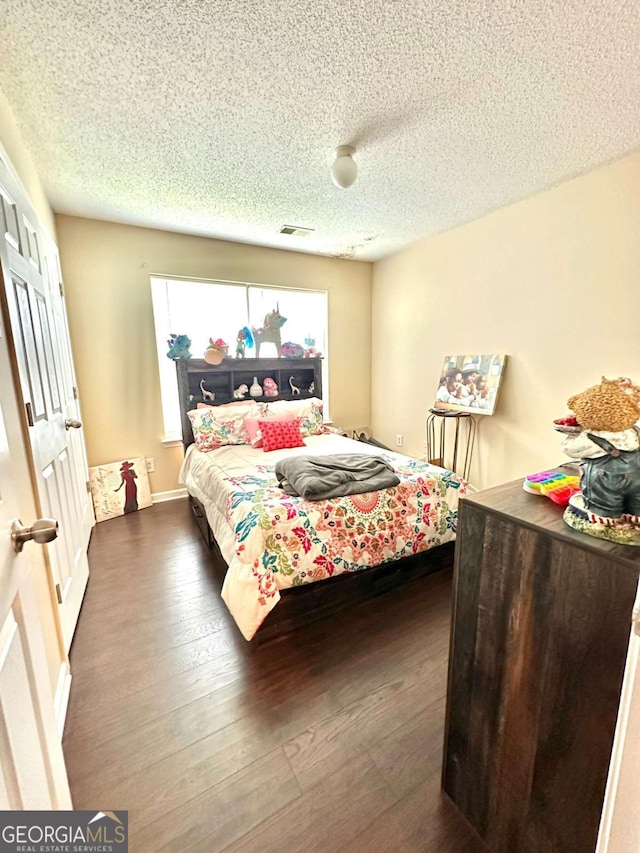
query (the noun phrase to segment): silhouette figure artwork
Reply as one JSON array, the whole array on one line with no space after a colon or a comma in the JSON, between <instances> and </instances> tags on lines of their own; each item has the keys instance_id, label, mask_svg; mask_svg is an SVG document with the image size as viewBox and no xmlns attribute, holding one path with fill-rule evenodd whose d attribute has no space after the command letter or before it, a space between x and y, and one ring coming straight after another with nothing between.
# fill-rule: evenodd
<instances>
[{"instance_id":1,"label":"silhouette figure artwork","mask_svg":"<svg viewBox=\"0 0 640 853\"><path fill-rule=\"evenodd\" d=\"M125 495L124 514L130 513L138 510L137 493L137 487L136 483L137 475L134 468L134 464L128 461L122 463L120 470L121 480L120 485L113 491L117 492L125 485Z\"/></svg>"},{"instance_id":2,"label":"silhouette figure artwork","mask_svg":"<svg viewBox=\"0 0 640 853\"><path fill-rule=\"evenodd\" d=\"M281 316L278 305L277 308L266 315L262 327L258 329L254 328L252 329L256 352L256 357L260 358L260 348L262 343L272 342L275 346L277 351L277 357L280 358L282 354L281 333L281 328L286 321L286 318Z\"/></svg>"},{"instance_id":3,"label":"silhouette figure artwork","mask_svg":"<svg viewBox=\"0 0 640 853\"><path fill-rule=\"evenodd\" d=\"M90 484L96 519L99 522L134 512L152 505L151 495L147 469L144 458L140 457L132 457L128 459L89 468Z\"/></svg>"}]
</instances>

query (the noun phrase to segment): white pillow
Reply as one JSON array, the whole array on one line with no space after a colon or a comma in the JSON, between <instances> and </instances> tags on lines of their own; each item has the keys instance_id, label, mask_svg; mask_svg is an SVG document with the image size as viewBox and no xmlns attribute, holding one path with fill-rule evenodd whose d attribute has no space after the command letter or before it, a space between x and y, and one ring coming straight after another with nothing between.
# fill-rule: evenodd
<instances>
[{"instance_id":1,"label":"white pillow","mask_svg":"<svg viewBox=\"0 0 640 853\"><path fill-rule=\"evenodd\" d=\"M252 413L257 417L258 411L254 403L250 402L243 406L205 406L192 410L187 413L191 422L195 443L198 449L205 451L211 450L224 445L250 444L250 439L243 419Z\"/></svg>"},{"instance_id":2,"label":"white pillow","mask_svg":"<svg viewBox=\"0 0 640 853\"><path fill-rule=\"evenodd\" d=\"M260 411L260 417L268 416L269 413L280 415L285 414L299 419L302 437L325 433L323 422L323 401L316 397L298 400L282 400L257 404Z\"/></svg>"}]
</instances>

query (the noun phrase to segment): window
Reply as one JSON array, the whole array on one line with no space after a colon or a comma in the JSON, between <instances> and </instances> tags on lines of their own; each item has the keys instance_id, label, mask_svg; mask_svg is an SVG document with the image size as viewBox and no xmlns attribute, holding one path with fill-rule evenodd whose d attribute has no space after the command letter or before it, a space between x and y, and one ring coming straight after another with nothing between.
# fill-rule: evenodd
<instances>
[{"instance_id":1,"label":"window","mask_svg":"<svg viewBox=\"0 0 640 853\"><path fill-rule=\"evenodd\" d=\"M234 356L238 331L246 326L259 328L263 324L265 316L278 305L281 315L287 319L282 328L282 340L308 345L307 341L313 340L315 348L324 354L323 369L324 416L328 419L327 332L327 291L319 291L278 288L241 283L192 281L151 277L151 286L164 423L165 440L181 439L181 423L175 364L167 356L169 334L186 334L191 340L191 353L194 358L202 358L210 337L214 339L222 338L229 346L229 355ZM261 357L276 357L275 344L263 343L261 347ZM255 350L247 349L247 357L255 356Z\"/></svg>"}]
</instances>

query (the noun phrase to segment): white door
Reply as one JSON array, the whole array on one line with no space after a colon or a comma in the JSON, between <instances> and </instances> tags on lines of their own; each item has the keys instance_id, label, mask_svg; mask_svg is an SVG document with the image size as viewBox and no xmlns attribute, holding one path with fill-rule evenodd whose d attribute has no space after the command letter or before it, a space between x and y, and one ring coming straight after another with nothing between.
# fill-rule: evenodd
<instances>
[{"instance_id":1,"label":"white door","mask_svg":"<svg viewBox=\"0 0 640 853\"><path fill-rule=\"evenodd\" d=\"M614 740L596 853L636 853L640 848L640 787L637 782L640 775L640 757L638 746L640 739L640 588L639 584L633 615L631 631Z\"/></svg>"},{"instance_id":2,"label":"white door","mask_svg":"<svg viewBox=\"0 0 640 853\"><path fill-rule=\"evenodd\" d=\"M71 809L71 802L60 738L55 719L51 671L62 659L56 638L53 611L42 545L27 541L19 554L14 549L11 534L12 522L19 518L29 527L35 521L35 505L25 447L22 436L20 414L11 375L11 364L5 331L0 317L0 809Z\"/></svg>"},{"instance_id":3,"label":"white door","mask_svg":"<svg viewBox=\"0 0 640 853\"><path fill-rule=\"evenodd\" d=\"M88 578L87 549L93 518L85 454L64 303L61 290L57 252L54 245L39 226L22 188L9 166L0 159L0 224L4 232L4 239L0 240L0 256L12 335L19 373L21 396L25 409L39 508L42 515L57 518L60 526L59 543L47 553L58 604L62 631L67 652L72 640Z\"/></svg>"}]
</instances>

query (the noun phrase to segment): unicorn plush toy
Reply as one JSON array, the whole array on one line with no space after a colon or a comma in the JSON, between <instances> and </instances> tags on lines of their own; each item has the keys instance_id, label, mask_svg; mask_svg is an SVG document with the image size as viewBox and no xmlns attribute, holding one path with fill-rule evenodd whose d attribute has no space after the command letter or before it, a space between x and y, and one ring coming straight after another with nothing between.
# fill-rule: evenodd
<instances>
[{"instance_id":1,"label":"unicorn plush toy","mask_svg":"<svg viewBox=\"0 0 640 853\"><path fill-rule=\"evenodd\" d=\"M262 327L258 329L252 328L256 351L256 357L260 358L260 347L262 343L270 342L275 344L278 358L282 356L281 347L281 328L285 323L287 318L283 317L279 311L279 306L275 307L277 308L266 315Z\"/></svg>"}]
</instances>

